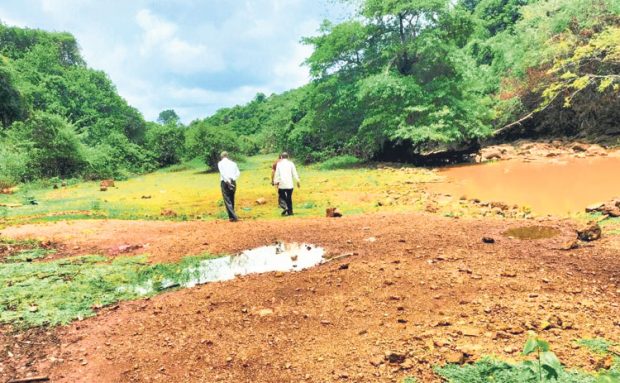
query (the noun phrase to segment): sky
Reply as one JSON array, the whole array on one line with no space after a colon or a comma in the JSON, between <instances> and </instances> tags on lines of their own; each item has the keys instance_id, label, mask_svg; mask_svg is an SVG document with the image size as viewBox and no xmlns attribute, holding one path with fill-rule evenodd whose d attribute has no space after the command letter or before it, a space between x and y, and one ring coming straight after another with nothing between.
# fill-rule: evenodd
<instances>
[{"instance_id":1,"label":"sky","mask_svg":"<svg viewBox=\"0 0 620 383\"><path fill-rule=\"evenodd\" d=\"M300 64L312 53L311 47L300 44L301 37L315 35L322 20L342 21L350 12L335 0L41 0L0 0L0 21L7 25L70 32L78 39L83 57L91 68L105 71L113 81L122 97L141 111L147 120L156 120L160 111L173 108L185 123L210 115L218 109L248 102L260 91L266 94L277 93L303 85L309 81L308 68Z\"/></svg>"}]
</instances>

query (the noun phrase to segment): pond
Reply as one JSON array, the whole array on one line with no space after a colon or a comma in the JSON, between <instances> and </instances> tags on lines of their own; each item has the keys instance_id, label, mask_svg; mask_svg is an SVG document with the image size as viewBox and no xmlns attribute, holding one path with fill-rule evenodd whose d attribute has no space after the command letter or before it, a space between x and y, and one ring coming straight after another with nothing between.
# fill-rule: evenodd
<instances>
[{"instance_id":1,"label":"pond","mask_svg":"<svg viewBox=\"0 0 620 383\"><path fill-rule=\"evenodd\" d=\"M432 191L451 194L457 197L477 198L486 201L498 201L530 207L535 214L570 215L583 212L586 206L620 196L620 157L604 157L555 159L533 162L527 162L520 160L512 160L489 163L441 168L438 173L446 177L446 181L431 186Z\"/></svg>"}]
</instances>

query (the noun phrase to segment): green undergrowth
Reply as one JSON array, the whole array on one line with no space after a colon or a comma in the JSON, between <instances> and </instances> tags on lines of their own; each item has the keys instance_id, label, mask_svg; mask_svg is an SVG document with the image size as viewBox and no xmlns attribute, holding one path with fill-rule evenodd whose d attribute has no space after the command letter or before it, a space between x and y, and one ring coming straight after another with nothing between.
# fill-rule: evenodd
<instances>
[{"instance_id":1,"label":"green undergrowth","mask_svg":"<svg viewBox=\"0 0 620 383\"><path fill-rule=\"evenodd\" d=\"M595 353L601 354L605 354L609 353L609 349L616 344L606 339L602 338L594 338L592 339L580 339L575 342L579 345L586 348Z\"/></svg>"},{"instance_id":2,"label":"green undergrowth","mask_svg":"<svg viewBox=\"0 0 620 383\"><path fill-rule=\"evenodd\" d=\"M97 309L124 300L129 300L154 295L164 290L178 286L192 277L191 269L204 259L213 258L209 255L183 258L179 263L159 264L149 264L146 256L121 257L111 260L105 257L92 255L68 258L47 262L26 262L22 254L11 258L11 262L0 264L0 323L8 323L24 328L37 326L65 324L73 320L93 316ZM34 248L30 254L41 252Z\"/></svg>"},{"instance_id":3,"label":"green undergrowth","mask_svg":"<svg viewBox=\"0 0 620 383\"><path fill-rule=\"evenodd\" d=\"M354 168L362 165L363 161L356 157L349 155L343 155L341 156L333 157L317 165L320 170L326 170L345 169Z\"/></svg>"},{"instance_id":4,"label":"green undergrowth","mask_svg":"<svg viewBox=\"0 0 620 383\"><path fill-rule=\"evenodd\" d=\"M612 367L608 370L603 369L595 373L591 373L575 370L571 370L562 365L550 348L548 343L531 335L524 347L523 356L529 356L529 360L510 363L487 356L472 364L461 365L451 364L435 368L435 372L447 383L487 383L491 382L504 383L541 383L545 382L566 383L620 383L620 357L609 350L615 343L601 338L577 340L577 344L599 355L611 355L613 359Z\"/></svg>"}]
</instances>

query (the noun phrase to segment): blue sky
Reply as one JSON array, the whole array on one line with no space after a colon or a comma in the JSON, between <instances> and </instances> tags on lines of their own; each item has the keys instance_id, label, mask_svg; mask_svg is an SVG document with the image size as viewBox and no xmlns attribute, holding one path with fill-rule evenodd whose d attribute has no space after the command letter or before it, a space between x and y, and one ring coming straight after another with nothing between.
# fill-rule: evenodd
<instances>
[{"instance_id":1,"label":"blue sky","mask_svg":"<svg viewBox=\"0 0 620 383\"><path fill-rule=\"evenodd\" d=\"M309 82L308 69L300 65L311 52L311 48L298 43L302 36L314 35L323 19L342 20L349 12L336 0L59 0L1 0L0 5L0 20L7 25L71 32L77 38L84 56L90 67L105 71L116 85L120 94L132 105L138 108L148 120L155 120L162 109L174 108L186 124L194 119L206 117L219 108L247 102L258 92L269 94L293 88Z\"/></svg>"}]
</instances>

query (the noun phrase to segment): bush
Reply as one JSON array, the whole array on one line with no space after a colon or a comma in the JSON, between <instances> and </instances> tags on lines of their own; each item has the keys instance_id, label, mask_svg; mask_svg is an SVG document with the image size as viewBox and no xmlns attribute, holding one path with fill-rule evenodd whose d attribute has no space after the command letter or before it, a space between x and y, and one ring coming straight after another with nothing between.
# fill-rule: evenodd
<instances>
[{"instance_id":1,"label":"bush","mask_svg":"<svg viewBox=\"0 0 620 383\"><path fill-rule=\"evenodd\" d=\"M342 155L335 157L331 158L323 162L318 165L319 169L324 170L328 170L343 169L352 168L360 165L363 161L358 158L350 155Z\"/></svg>"},{"instance_id":2,"label":"bush","mask_svg":"<svg viewBox=\"0 0 620 383\"><path fill-rule=\"evenodd\" d=\"M203 122L198 122L191 125L186 134L186 147L189 158L201 158L208 167L215 170L220 159L220 153L223 151L229 151L233 155L239 151L240 146L237 137L232 133L215 126L211 126Z\"/></svg>"},{"instance_id":3,"label":"bush","mask_svg":"<svg viewBox=\"0 0 620 383\"><path fill-rule=\"evenodd\" d=\"M183 128L173 124L161 125L150 122L146 135L146 146L153 154L160 167L176 164L180 162L182 150L184 149L184 132Z\"/></svg>"},{"instance_id":4,"label":"bush","mask_svg":"<svg viewBox=\"0 0 620 383\"><path fill-rule=\"evenodd\" d=\"M30 144L29 157L29 176L35 177L64 177L78 174L85 164L84 149L73 126L62 117L44 112L36 112L25 122L17 122L12 125L11 130L18 142L26 142Z\"/></svg>"},{"instance_id":5,"label":"bush","mask_svg":"<svg viewBox=\"0 0 620 383\"><path fill-rule=\"evenodd\" d=\"M28 164L29 160L27 154L17 146L6 141L0 140L0 189L11 187L24 180L28 172Z\"/></svg>"}]
</instances>

